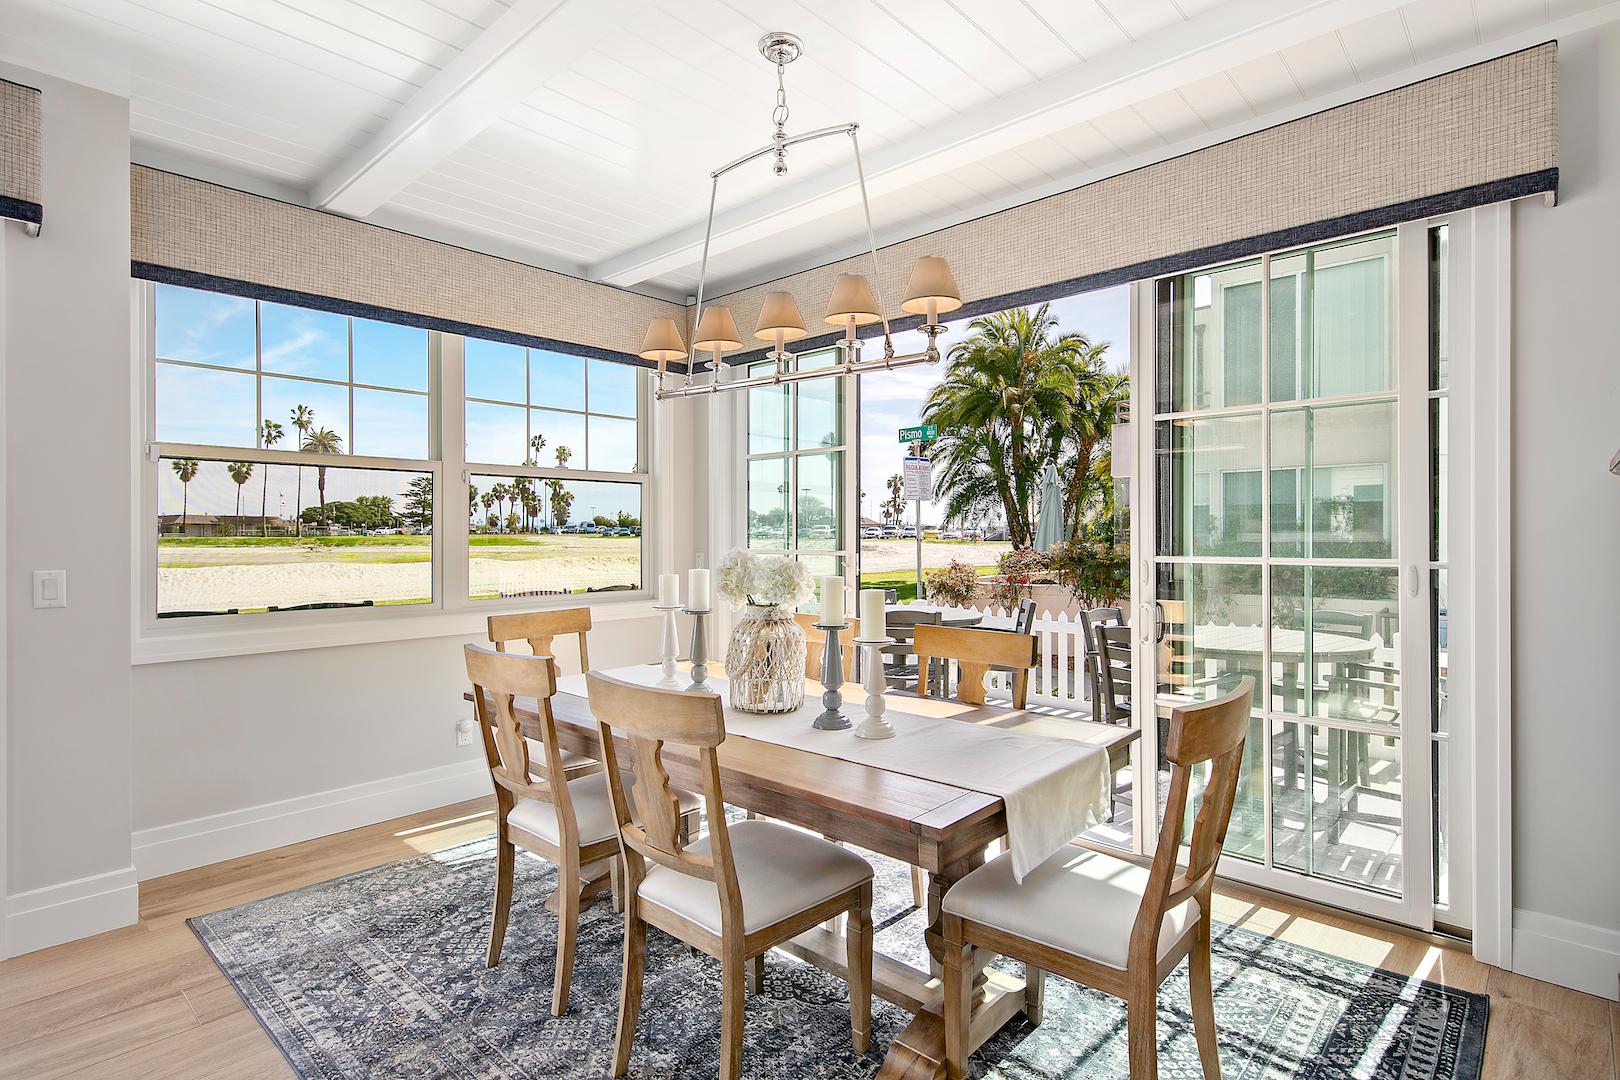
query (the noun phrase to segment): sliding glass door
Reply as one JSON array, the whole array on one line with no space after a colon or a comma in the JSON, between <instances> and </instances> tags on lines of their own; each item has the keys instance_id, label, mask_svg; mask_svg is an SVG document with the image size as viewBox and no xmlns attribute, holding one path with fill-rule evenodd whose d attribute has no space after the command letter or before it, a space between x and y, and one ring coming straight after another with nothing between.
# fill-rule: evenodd
<instances>
[{"instance_id":1,"label":"sliding glass door","mask_svg":"<svg viewBox=\"0 0 1620 1080\"><path fill-rule=\"evenodd\" d=\"M1419 926L1433 919L1432 716L1438 700L1430 626L1444 575L1432 573L1431 431L1430 235L1419 225L1270 255L1152 282L1152 370L1139 372L1138 399L1153 418L1138 440L1151 496L1140 527L1139 620L1138 694L1157 699L1158 732L1144 732L1144 754L1159 761L1173 705L1220 694L1247 675L1255 682L1253 714L1222 872L1258 884ZM1150 770L1161 797L1167 770Z\"/></svg>"}]
</instances>

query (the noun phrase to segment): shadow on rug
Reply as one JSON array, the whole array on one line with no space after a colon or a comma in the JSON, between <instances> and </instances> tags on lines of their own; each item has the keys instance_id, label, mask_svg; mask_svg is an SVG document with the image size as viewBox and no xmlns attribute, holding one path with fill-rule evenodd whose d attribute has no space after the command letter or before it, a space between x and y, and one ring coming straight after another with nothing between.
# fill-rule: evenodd
<instances>
[{"instance_id":1,"label":"shadow on rug","mask_svg":"<svg viewBox=\"0 0 1620 1080\"><path fill-rule=\"evenodd\" d=\"M493 874L494 841L486 839L196 918L189 923L301 1078L607 1077L617 1010L623 920L601 901L582 913L570 1010L562 1019L549 1016L556 919L542 907L556 879L550 864L519 852L510 926L499 968L484 967ZM1213 956L1223 1073L1231 1080L1307 1078L1314 1080L1478 1080L1489 1004L1486 997L1415 980L1218 923ZM771 953L764 993L747 999L744 1073L774 1080L864 1080L874 1075L889 1044L910 1019L903 1009L874 1000L872 1052L862 1056L851 1051L846 984L780 953ZM1048 979L1043 1026L1014 1021L973 1057L973 1077L1113 1079L1127 1075L1124 1003L1059 979ZM650 929L645 994L630 1075L645 1080L698 1080L715 1076L718 1057L719 968L715 962ZM878 872L874 911L880 951L919 961L923 915L910 909L909 873L902 864L868 854ZM1200 1077L1183 966L1162 987L1159 1008L1160 1074L1166 1080Z\"/></svg>"}]
</instances>

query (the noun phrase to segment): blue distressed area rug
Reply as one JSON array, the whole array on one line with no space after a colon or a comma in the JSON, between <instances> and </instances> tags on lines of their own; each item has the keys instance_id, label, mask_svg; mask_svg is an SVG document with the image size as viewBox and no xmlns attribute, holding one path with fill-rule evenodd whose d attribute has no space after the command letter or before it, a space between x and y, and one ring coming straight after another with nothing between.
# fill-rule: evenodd
<instances>
[{"instance_id":1,"label":"blue distressed area rug","mask_svg":"<svg viewBox=\"0 0 1620 1080\"><path fill-rule=\"evenodd\" d=\"M604 900L582 913L570 1010L562 1019L549 1016L556 919L542 907L556 880L551 864L519 852L511 918L501 965L484 967L494 870L494 840L485 839L191 919L190 925L301 1078L496 1078L605 1077L609 1073L620 975L622 920ZM1213 952L1216 1011L1224 1076L1232 1080L1478 1080L1488 1013L1488 998L1384 971L1217 922ZM872 1050L861 1056L851 1050L846 984L782 954L771 953L763 992L747 999L744 1074L771 1080L869 1080L910 1015L883 1000L874 1000ZM1096 1080L1126 1076L1126 1017L1121 1000L1049 977L1043 1025L1013 1021L972 1058L972 1076L1019 1080ZM707 1080L718 1071L719 966L650 928L644 999L630 1075L645 1080ZM867 854L878 871L874 902L880 952L921 960L924 915L911 909L909 871L901 863ZM1159 1006L1160 1076L1166 1080L1201 1078L1188 1002L1184 964L1161 988Z\"/></svg>"}]
</instances>

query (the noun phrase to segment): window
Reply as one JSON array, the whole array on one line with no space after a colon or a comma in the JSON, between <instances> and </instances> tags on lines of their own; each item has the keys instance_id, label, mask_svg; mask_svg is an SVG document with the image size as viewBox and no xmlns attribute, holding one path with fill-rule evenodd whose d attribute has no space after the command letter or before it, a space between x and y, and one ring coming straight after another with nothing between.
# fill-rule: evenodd
<instances>
[{"instance_id":1,"label":"window","mask_svg":"<svg viewBox=\"0 0 1620 1080\"><path fill-rule=\"evenodd\" d=\"M648 475L640 419L647 408L645 378L632 366L275 303L160 284L142 287L148 328L145 453L147 528L144 616L152 628L169 619L340 608L415 607L448 609L479 601L597 592L632 592L642 589L642 519ZM458 422L457 409L465 419L465 445L440 445ZM461 481L466 480L467 517L460 522ZM465 395L440 391L465 384Z\"/></svg>"}]
</instances>

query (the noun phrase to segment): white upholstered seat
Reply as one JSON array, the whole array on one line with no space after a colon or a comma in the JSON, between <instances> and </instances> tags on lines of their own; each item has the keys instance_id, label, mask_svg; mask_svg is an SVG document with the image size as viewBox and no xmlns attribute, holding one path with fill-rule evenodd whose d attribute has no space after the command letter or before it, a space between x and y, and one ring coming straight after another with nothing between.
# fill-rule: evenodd
<instances>
[{"instance_id":1,"label":"white upholstered seat","mask_svg":"<svg viewBox=\"0 0 1620 1080\"><path fill-rule=\"evenodd\" d=\"M853 852L808 833L767 821L754 820L732 823L728 829L743 913L745 935L806 910L873 877L872 867ZM714 882L650 864L638 892L642 900L676 913L716 935L722 934L718 889ZM709 837L705 837L686 849L696 855L709 855Z\"/></svg>"},{"instance_id":2,"label":"white upholstered seat","mask_svg":"<svg viewBox=\"0 0 1620 1080\"><path fill-rule=\"evenodd\" d=\"M1070 845L1037 866L1020 884L1013 879L1010 858L1004 854L967 875L948 890L942 902L945 912L1123 971L1127 966L1129 940L1150 872L1128 861ZM1196 901L1190 899L1164 913L1158 949L1161 958L1198 923L1199 909Z\"/></svg>"},{"instance_id":3,"label":"white upholstered seat","mask_svg":"<svg viewBox=\"0 0 1620 1080\"><path fill-rule=\"evenodd\" d=\"M605 777L601 772L573 780L567 784L579 832L579 843L586 845L617 836L617 826ZM560 843L555 805L528 798L518 798L508 817L509 823L532 833L553 844ZM694 794L675 789L681 815L700 809L701 800ZM633 776L628 774L623 778L626 789L633 783Z\"/></svg>"}]
</instances>

